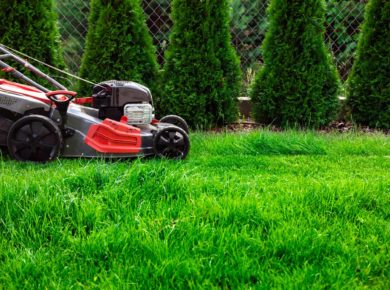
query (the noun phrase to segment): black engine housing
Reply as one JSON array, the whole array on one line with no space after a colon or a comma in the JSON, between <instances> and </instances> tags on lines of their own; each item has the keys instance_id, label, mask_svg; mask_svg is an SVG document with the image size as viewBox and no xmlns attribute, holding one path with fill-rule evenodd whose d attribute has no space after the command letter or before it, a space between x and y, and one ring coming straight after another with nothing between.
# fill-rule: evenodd
<instances>
[{"instance_id":1,"label":"black engine housing","mask_svg":"<svg viewBox=\"0 0 390 290\"><path fill-rule=\"evenodd\" d=\"M93 89L92 102L92 106L97 109L99 109L99 118L102 119L109 118L115 120L119 120L123 115L124 106L127 104L148 103L153 105L153 99L150 90L146 87L140 84L134 82L111 80L96 84Z\"/></svg>"}]
</instances>

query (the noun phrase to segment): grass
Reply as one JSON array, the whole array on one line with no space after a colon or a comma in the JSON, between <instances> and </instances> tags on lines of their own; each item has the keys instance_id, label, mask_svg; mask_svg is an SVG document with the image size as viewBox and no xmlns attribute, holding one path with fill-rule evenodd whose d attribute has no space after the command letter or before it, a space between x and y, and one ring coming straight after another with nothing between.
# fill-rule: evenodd
<instances>
[{"instance_id":1,"label":"grass","mask_svg":"<svg viewBox=\"0 0 390 290\"><path fill-rule=\"evenodd\" d=\"M247 134L192 134L192 152L185 162L152 159L115 162L100 160L60 160L48 165L21 164L0 157L0 289L71 288L270 288L310 289L315 288L366 288L389 289L390 193L390 139L384 135L336 134L321 135L316 133L291 131L282 133L258 131Z\"/></svg>"}]
</instances>

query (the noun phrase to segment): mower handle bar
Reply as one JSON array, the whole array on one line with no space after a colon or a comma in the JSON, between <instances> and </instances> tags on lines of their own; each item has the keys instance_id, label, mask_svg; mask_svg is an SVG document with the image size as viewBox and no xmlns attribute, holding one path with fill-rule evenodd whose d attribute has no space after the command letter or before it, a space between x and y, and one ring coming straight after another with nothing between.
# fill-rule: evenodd
<instances>
[{"instance_id":1,"label":"mower handle bar","mask_svg":"<svg viewBox=\"0 0 390 290\"><path fill-rule=\"evenodd\" d=\"M39 77L43 78L55 87L62 90L66 90L66 88L58 82L29 63L28 61L21 58L15 54L8 50L0 43L0 52L4 54L0 58L2 60L10 58L22 65L27 69ZM21 79L25 81L31 85L45 92L49 92L48 89L40 85L26 76L22 73L16 70L12 70L11 73L14 77ZM0 60L0 68L12 68L6 63Z\"/></svg>"},{"instance_id":2,"label":"mower handle bar","mask_svg":"<svg viewBox=\"0 0 390 290\"><path fill-rule=\"evenodd\" d=\"M68 95L74 97L78 94L77 93L72 91L62 90L59 90L55 91L51 91L46 93L46 96L49 97L56 95Z\"/></svg>"},{"instance_id":3,"label":"mower handle bar","mask_svg":"<svg viewBox=\"0 0 390 290\"><path fill-rule=\"evenodd\" d=\"M63 103L67 102L69 105L69 102L73 100L77 94L76 92L64 90L58 90L56 91L51 91L46 93L45 95L52 101L57 104L59 103ZM60 100L53 97L57 95L70 96L68 97L64 97L64 100Z\"/></svg>"}]
</instances>

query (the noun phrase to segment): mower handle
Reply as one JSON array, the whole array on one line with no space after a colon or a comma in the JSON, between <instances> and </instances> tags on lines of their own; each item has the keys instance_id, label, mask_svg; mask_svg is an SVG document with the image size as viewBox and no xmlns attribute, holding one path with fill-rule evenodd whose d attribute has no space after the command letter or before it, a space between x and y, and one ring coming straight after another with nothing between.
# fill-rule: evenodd
<instances>
[{"instance_id":1,"label":"mower handle","mask_svg":"<svg viewBox=\"0 0 390 290\"><path fill-rule=\"evenodd\" d=\"M77 94L76 92L64 90L59 90L55 91L51 91L46 93L46 96L52 101L56 103L61 102L69 102L74 99ZM65 99L61 100L53 97L57 95L70 96Z\"/></svg>"}]
</instances>

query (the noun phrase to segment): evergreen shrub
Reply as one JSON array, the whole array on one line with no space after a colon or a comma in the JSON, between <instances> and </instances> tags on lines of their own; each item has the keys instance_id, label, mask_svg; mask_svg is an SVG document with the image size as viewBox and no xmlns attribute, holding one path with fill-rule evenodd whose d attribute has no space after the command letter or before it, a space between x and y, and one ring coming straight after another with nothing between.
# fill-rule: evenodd
<instances>
[{"instance_id":1,"label":"evergreen shrub","mask_svg":"<svg viewBox=\"0 0 390 290\"><path fill-rule=\"evenodd\" d=\"M8 0L6 1L0 1L0 10L2 13L2 17L0 17L0 43L8 46L51 65L64 69L64 62L60 42L60 38L57 20L58 20L53 0ZM43 71L52 73L47 68L37 65ZM18 67L18 69L32 77L27 70ZM41 84L47 86L48 84L41 81Z\"/></svg>"},{"instance_id":2,"label":"evergreen shrub","mask_svg":"<svg viewBox=\"0 0 390 290\"><path fill-rule=\"evenodd\" d=\"M272 0L268 11L270 24L263 46L264 60L264 65L257 74L251 93L251 97L254 104L254 115L257 121L268 124L273 124L284 127L292 126L309 127L317 127L328 124L336 115L338 108L338 95L340 84L339 76L324 42L325 4L324 0L299 0L295 1L283 0Z\"/></svg>"},{"instance_id":3,"label":"evergreen shrub","mask_svg":"<svg viewBox=\"0 0 390 290\"><path fill-rule=\"evenodd\" d=\"M85 49L80 70L80 76L94 82L99 82L113 79L134 81L146 85L151 88L152 92L158 94L158 67L155 53L155 49L145 21L145 16L139 0L92 0L89 21L89 26ZM80 93L86 95L90 94L92 90L91 85L80 82Z\"/></svg>"},{"instance_id":4,"label":"evergreen shrub","mask_svg":"<svg viewBox=\"0 0 390 290\"><path fill-rule=\"evenodd\" d=\"M166 60L164 76L164 93L161 102L162 112L180 115L186 119L190 126L200 128L207 128L221 125L235 121L238 113L237 102L241 87L241 73L239 60L232 45L229 27L230 18L229 11L229 1L225 0L198 1L192 0L173 0L172 5L172 17L174 24L171 34L169 47L166 53Z\"/></svg>"},{"instance_id":5,"label":"evergreen shrub","mask_svg":"<svg viewBox=\"0 0 390 290\"><path fill-rule=\"evenodd\" d=\"M362 32L358 46L356 60L347 84L348 90L348 104L351 110L353 120L362 125L367 125L373 127L390 129L390 1L384 0L370 0L366 8L365 20L362 28Z\"/></svg>"}]
</instances>

